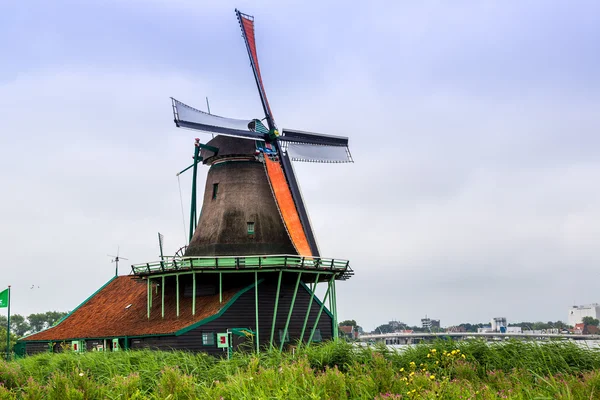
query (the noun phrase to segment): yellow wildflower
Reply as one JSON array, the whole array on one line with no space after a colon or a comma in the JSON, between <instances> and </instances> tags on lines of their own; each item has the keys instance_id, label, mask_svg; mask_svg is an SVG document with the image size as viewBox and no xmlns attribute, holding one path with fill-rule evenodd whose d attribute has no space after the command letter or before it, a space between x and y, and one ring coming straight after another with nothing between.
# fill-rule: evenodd
<instances>
[{"instance_id":1,"label":"yellow wildflower","mask_svg":"<svg viewBox=\"0 0 600 400\"><path fill-rule=\"evenodd\" d=\"M432 351L430 352L435 353L437 350L435 348L430 350Z\"/></svg>"},{"instance_id":2,"label":"yellow wildflower","mask_svg":"<svg viewBox=\"0 0 600 400\"><path fill-rule=\"evenodd\" d=\"M435 361L435 364L439 364L439 361Z\"/></svg>"},{"instance_id":3,"label":"yellow wildflower","mask_svg":"<svg viewBox=\"0 0 600 400\"><path fill-rule=\"evenodd\" d=\"M461 356L464 360L466 358L464 354L461 355Z\"/></svg>"},{"instance_id":4,"label":"yellow wildflower","mask_svg":"<svg viewBox=\"0 0 600 400\"><path fill-rule=\"evenodd\" d=\"M400 372L404 372L404 368L402 367L400 370Z\"/></svg>"},{"instance_id":5,"label":"yellow wildflower","mask_svg":"<svg viewBox=\"0 0 600 400\"><path fill-rule=\"evenodd\" d=\"M415 375L415 372L414 371L410 373L409 376L411 376L411 377Z\"/></svg>"},{"instance_id":6,"label":"yellow wildflower","mask_svg":"<svg viewBox=\"0 0 600 400\"><path fill-rule=\"evenodd\" d=\"M430 358L431 356L431 355L429 352L427 355L427 358Z\"/></svg>"},{"instance_id":7,"label":"yellow wildflower","mask_svg":"<svg viewBox=\"0 0 600 400\"><path fill-rule=\"evenodd\" d=\"M435 380L435 375L430 375L430 379L433 380Z\"/></svg>"}]
</instances>

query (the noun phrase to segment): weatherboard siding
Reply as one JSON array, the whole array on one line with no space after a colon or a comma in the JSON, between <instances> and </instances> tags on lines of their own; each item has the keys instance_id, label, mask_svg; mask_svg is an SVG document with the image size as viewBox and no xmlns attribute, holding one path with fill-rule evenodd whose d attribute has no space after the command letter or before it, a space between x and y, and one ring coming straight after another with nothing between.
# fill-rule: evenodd
<instances>
[{"instance_id":1,"label":"weatherboard siding","mask_svg":"<svg viewBox=\"0 0 600 400\"><path fill-rule=\"evenodd\" d=\"M256 326L255 305L255 293L253 288L245 293L219 318L179 336L180 345L190 350L203 351L213 354L222 354L222 350L215 346L202 346L202 332L208 332L221 333L225 332L230 328L249 328L254 331ZM270 339L276 292L277 286L272 284L263 286L262 283L259 287L259 338L261 345L267 345ZM293 344L299 339L310 299L310 294L304 287L300 286L298 292L288 330L291 344ZM294 290L294 283L282 283L276 319L274 338L274 343L279 346L279 329L284 330ZM332 338L332 319L324 310L318 324L323 340ZM303 341L307 341L310 334L310 330L316 321L320 306L314 299Z\"/></svg>"},{"instance_id":2,"label":"weatherboard siding","mask_svg":"<svg viewBox=\"0 0 600 400\"><path fill-rule=\"evenodd\" d=\"M32 355L44 352L48 352L49 350L48 342L27 342L26 344L25 351L27 355Z\"/></svg>"}]
</instances>

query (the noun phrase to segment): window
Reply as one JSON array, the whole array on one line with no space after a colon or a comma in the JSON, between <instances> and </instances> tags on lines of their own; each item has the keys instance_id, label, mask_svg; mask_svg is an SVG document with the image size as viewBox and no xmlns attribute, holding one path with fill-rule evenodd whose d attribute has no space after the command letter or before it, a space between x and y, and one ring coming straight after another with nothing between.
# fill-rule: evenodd
<instances>
[{"instance_id":1,"label":"window","mask_svg":"<svg viewBox=\"0 0 600 400\"><path fill-rule=\"evenodd\" d=\"M254 226L255 225L254 222L247 222L247 231L248 235L254 235L255 231Z\"/></svg>"},{"instance_id":2,"label":"window","mask_svg":"<svg viewBox=\"0 0 600 400\"><path fill-rule=\"evenodd\" d=\"M81 340L75 340L71 342L71 347L72 351L77 352L84 352L85 350L85 341Z\"/></svg>"},{"instance_id":3,"label":"window","mask_svg":"<svg viewBox=\"0 0 600 400\"><path fill-rule=\"evenodd\" d=\"M322 340L322 338L321 334L320 329L315 329L315 330L312 341L315 342L321 342Z\"/></svg>"},{"instance_id":4,"label":"window","mask_svg":"<svg viewBox=\"0 0 600 400\"><path fill-rule=\"evenodd\" d=\"M218 183L214 183L213 185L213 189L212 198L213 200L217 198L218 188Z\"/></svg>"},{"instance_id":5,"label":"window","mask_svg":"<svg viewBox=\"0 0 600 400\"><path fill-rule=\"evenodd\" d=\"M212 332L203 332L202 335L202 343L207 346L210 345L214 345L215 343L214 333Z\"/></svg>"},{"instance_id":6,"label":"window","mask_svg":"<svg viewBox=\"0 0 600 400\"><path fill-rule=\"evenodd\" d=\"M283 342L283 331L281 328L279 331L279 339L280 343ZM286 333L285 340L285 342L289 342L290 341L289 334L289 329Z\"/></svg>"}]
</instances>

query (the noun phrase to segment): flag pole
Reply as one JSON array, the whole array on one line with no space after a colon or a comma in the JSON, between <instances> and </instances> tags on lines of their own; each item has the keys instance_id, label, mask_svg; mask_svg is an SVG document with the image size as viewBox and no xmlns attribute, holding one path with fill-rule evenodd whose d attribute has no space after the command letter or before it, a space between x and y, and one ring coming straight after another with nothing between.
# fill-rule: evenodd
<instances>
[{"instance_id":1,"label":"flag pole","mask_svg":"<svg viewBox=\"0 0 600 400\"><path fill-rule=\"evenodd\" d=\"M8 308L7 329L7 339L6 356L6 360L10 362L10 290L11 286L9 284L8 289Z\"/></svg>"}]
</instances>

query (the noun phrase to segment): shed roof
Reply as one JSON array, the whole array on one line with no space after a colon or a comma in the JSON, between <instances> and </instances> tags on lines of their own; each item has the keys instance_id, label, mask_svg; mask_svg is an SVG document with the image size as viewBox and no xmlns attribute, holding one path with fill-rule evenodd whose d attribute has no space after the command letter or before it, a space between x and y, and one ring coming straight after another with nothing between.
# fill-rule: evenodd
<instances>
[{"instance_id":1,"label":"shed roof","mask_svg":"<svg viewBox=\"0 0 600 400\"><path fill-rule=\"evenodd\" d=\"M176 315L176 297L165 294L165 317L161 317L161 302L155 300L152 305L151 318L147 317L147 283L132 276L120 276L112 279L97 292L73 311L57 325L41 332L23 338L24 341L55 341L88 338L110 338L114 337L171 334L216 314L235 296L239 289L223 291L223 303L219 299L219 294L196 297L196 314L192 316L192 298L180 296L180 316Z\"/></svg>"}]
</instances>

